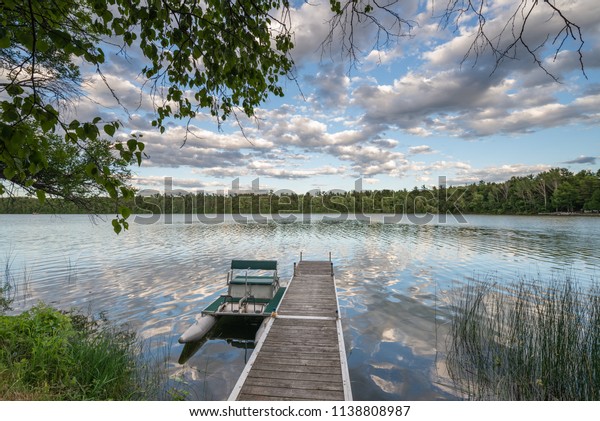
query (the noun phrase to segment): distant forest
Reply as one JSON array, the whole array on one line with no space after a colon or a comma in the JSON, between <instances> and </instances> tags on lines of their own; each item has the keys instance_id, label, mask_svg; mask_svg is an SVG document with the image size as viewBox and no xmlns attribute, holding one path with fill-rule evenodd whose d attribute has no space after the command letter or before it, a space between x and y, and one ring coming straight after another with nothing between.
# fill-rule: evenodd
<instances>
[{"instance_id":1,"label":"distant forest","mask_svg":"<svg viewBox=\"0 0 600 421\"><path fill-rule=\"evenodd\" d=\"M305 213L417 213L534 214L560 212L573 213L600 213L600 172L582 171L575 174L566 169L556 168L539 174L513 178L504 182L481 182L463 186L416 187L411 190L370 190L341 192L337 191L301 194L290 193L278 194L271 193L217 194L204 192L168 195L136 196L133 201L126 203L134 213L250 214ZM34 197L0 197L0 213L9 214L48 213L62 214L81 213L112 214L117 208L112 200L106 197L89 198L85 207L79 207L70 202L54 198L47 198L43 204Z\"/></svg>"}]
</instances>

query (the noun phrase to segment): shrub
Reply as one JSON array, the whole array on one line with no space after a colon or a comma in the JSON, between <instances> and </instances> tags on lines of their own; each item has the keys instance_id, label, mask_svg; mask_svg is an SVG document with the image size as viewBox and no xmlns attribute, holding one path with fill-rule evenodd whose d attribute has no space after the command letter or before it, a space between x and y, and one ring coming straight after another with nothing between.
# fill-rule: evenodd
<instances>
[{"instance_id":1,"label":"shrub","mask_svg":"<svg viewBox=\"0 0 600 421\"><path fill-rule=\"evenodd\" d=\"M64 313L43 305L39 305L17 316L0 316L0 399L89 400L124 400L145 398L143 387L140 383L141 375L144 368L139 357L139 345L135 335L127 330L117 329L107 323L92 319L73 312Z\"/></svg>"}]
</instances>

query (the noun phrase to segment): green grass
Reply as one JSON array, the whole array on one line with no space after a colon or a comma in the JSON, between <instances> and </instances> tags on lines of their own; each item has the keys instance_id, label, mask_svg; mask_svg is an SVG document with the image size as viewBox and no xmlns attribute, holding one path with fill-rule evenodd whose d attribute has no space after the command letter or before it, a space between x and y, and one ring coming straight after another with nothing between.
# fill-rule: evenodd
<instances>
[{"instance_id":1,"label":"green grass","mask_svg":"<svg viewBox=\"0 0 600 421\"><path fill-rule=\"evenodd\" d=\"M135 334L125 329L117 329L106 321L93 319L78 313L65 313L43 305L39 305L17 316L0 315L0 400L131 400L155 398L160 373L149 368L141 357L141 346Z\"/></svg>"},{"instance_id":2,"label":"green grass","mask_svg":"<svg viewBox=\"0 0 600 421\"><path fill-rule=\"evenodd\" d=\"M0 278L0 401L7 400L149 400L167 399L180 391L174 387L164 390L168 385L168 374L166 370L166 355L151 355L148 351L148 345L138 339L137 334L125 327L120 327L107 320L102 313L97 317L87 316L75 310L65 312L40 304L18 315L7 315L16 299L26 301L29 276L28 270L23 270L23 279L18 281L12 270L14 257L9 253L5 260ZM71 280L72 267L69 263L69 280ZM17 294L19 288L23 289L23 294Z\"/></svg>"},{"instance_id":3,"label":"green grass","mask_svg":"<svg viewBox=\"0 0 600 421\"><path fill-rule=\"evenodd\" d=\"M600 291L596 285L584 290L568 279L561 282L553 281L549 284L522 281L507 288L501 288L496 284L473 284L461 290L455 301L455 315L451 328L447 359L448 371L457 388L469 399L484 400L600 400Z\"/></svg>"}]
</instances>

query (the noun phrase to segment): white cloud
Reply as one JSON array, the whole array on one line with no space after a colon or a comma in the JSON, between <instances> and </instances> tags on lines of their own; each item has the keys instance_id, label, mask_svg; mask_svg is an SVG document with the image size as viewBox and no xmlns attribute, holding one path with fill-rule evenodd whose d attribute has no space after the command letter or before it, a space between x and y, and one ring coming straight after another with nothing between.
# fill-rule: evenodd
<instances>
[{"instance_id":1,"label":"white cloud","mask_svg":"<svg viewBox=\"0 0 600 421\"><path fill-rule=\"evenodd\" d=\"M353 92L353 102L365 110L361 123L368 125L400 129L412 134L424 136L435 134L443 134L467 138L486 136L501 133L509 134L526 132L562 125L581 123L598 124L599 95L582 93L573 101L558 100L563 87L552 81L541 87L528 88L521 86L512 79L506 79L473 70L468 71L450 70L429 76L425 73L412 72L394 81L393 85L362 85Z\"/></svg>"},{"instance_id":2,"label":"white cloud","mask_svg":"<svg viewBox=\"0 0 600 421\"><path fill-rule=\"evenodd\" d=\"M192 170L192 172L200 174L204 176L209 176L219 178L230 178L232 179L249 174L247 170L241 166L229 167L220 166L217 162L214 165L209 167L210 168L196 169Z\"/></svg>"},{"instance_id":3,"label":"white cloud","mask_svg":"<svg viewBox=\"0 0 600 421\"><path fill-rule=\"evenodd\" d=\"M250 158L250 154L242 147L249 145L236 135L231 136L209 132L204 136L197 138L188 137L188 142L184 145L185 128L181 127L168 128L163 135L153 132L140 132L143 136L140 140L146 144L144 152L150 157L144 161L144 167L174 167L187 166L193 168L203 168L226 165L237 166L245 164ZM238 149L232 146L236 144L241 145Z\"/></svg>"},{"instance_id":4,"label":"white cloud","mask_svg":"<svg viewBox=\"0 0 600 421\"><path fill-rule=\"evenodd\" d=\"M294 34L293 40L294 44L294 48L292 52L292 56L296 62L301 65L305 62L314 60L321 52L321 44L326 38L329 30L327 24L327 22L333 15L329 7L329 3L325 1L319 4L303 3L301 7L297 8L291 8L291 19L293 26L292 30Z\"/></svg>"},{"instance_id":5,"label":"white cloud","mask_svg":"<svg viewBox=\"0 0 600 421\"><path fill-rule=\"evenodd\" d=\"M141 86L114 74L104 74L104 77L96 73L89 77L83 87L89 99L102 107L110 109L117 109L122 106L130 113L137 112L141 110L149 112L153 111L153 103L149 95L142 93Z\"/></svg>"},{"instance_id":6,"label":"white cloud","mask_svg":"<svg viewBox=\"0 0 600 421\"><path fill-rule=\"evenodd\" d=\"M525 176L532 174L536 174L551 169L551 165L543 164L530 165L522 164L505 164L507 165L491 166L479 169L465 168L457 172L455 177L448 179L449 184L463 184L476 183L482 180L488 182L502 182L507 180L514 176L516 177Z\"/></svg>"},{"instance_id":7,"label":"white cloud","mask_svg":"<svg viewBox=\"0 0 600 421\"><path fill-rule=\"evenodd\" d=\"M334 66L326 65L315 75L309 75L305 77L305 81L314 87L315 91L306 99L311 103L319 110L325 110L329 113L337 111L343 111L349 102L348 91L350 84L350 79L347 75L342 65Z\"/></svg>"},{"instance_id":8,"label":"white cloud","mask_svg":"<svg viewBox=\"0 0 600 421\"><path fill-rule=\"evenodd\" d=\"M367 177L362 179L365 184L371 185L375 185L381 182L380 181L380 180L376 178L371 178Z\"/></svg>"},{"instance_id":9,"label":"white cloud","mask_svg":"<svg viewBox=\"0 0 600 421\"><path fill-rule=\"evenodd\" d=\"M202 181L201 179L193 178L161 177L162 176L144 176L134 175L132 178L133 185L139 189L152 190L156 190L161 192L170 191L176 194L180 193L184 194L190 191L202 190L207 188L224 187L224 183Z\"/></svg>"},{"instance_id":10,"label":"white cloud","mask_svg":"<svg viewBox=\"0 0 600 421\"><path fill-rule=\"evenodd\" d=\"M436 152L429 146L427 145L420 145L418 146L409 147L408 152L413 155L422 154L431 154Z\"/></svg>"},{"instance_id":11,"label":"white cloud","mask_svg":"<svg viewBox=\"0 0 600 421\"><path fill-rule=\"evenodd\" d=\"M398 175L404 172L404 168L408 162L403 154L398 152L391 152L386 149L370 145L365 146L361 145L343 145L341 146L333 146L329 148L328 152L341 160L352 162L352 169L356 175L365 176L372 176L380 174L389 174Z\"/></svg>"},{"instance_id":12,"label":"white cloud","mask_svg":"<svg viewBox=\"0 0 600 421\"><path fill-rule=\"evenodd\" d=\"M259 176L264 176L281 179L304 179L319 176L341 175L345 175L347 169L343 167L324 166L317 168L301 168L303 169L287 168L284 166L278 166L265 162L255 162L248 167L253 173Z\"/></svg>"}]
</instances>

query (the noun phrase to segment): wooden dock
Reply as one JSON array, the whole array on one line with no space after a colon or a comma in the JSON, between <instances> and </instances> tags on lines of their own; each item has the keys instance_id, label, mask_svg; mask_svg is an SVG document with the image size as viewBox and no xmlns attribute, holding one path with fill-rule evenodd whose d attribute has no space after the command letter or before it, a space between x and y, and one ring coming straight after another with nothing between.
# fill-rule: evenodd
<instances>
[{"instance_id":1,"label":"wooden dock","mask_svg":"<svg viewBox=\"0 0 600 421\"><path fill-rule=\"evenodd\" d=\"M335 400L340 401L352 399L347 363L332 263L328 261L300 261L295 267L294 274L275 316L267 320L265 330L228 400L244 401L249 400Z\"/></svg>"}]
</instances>

